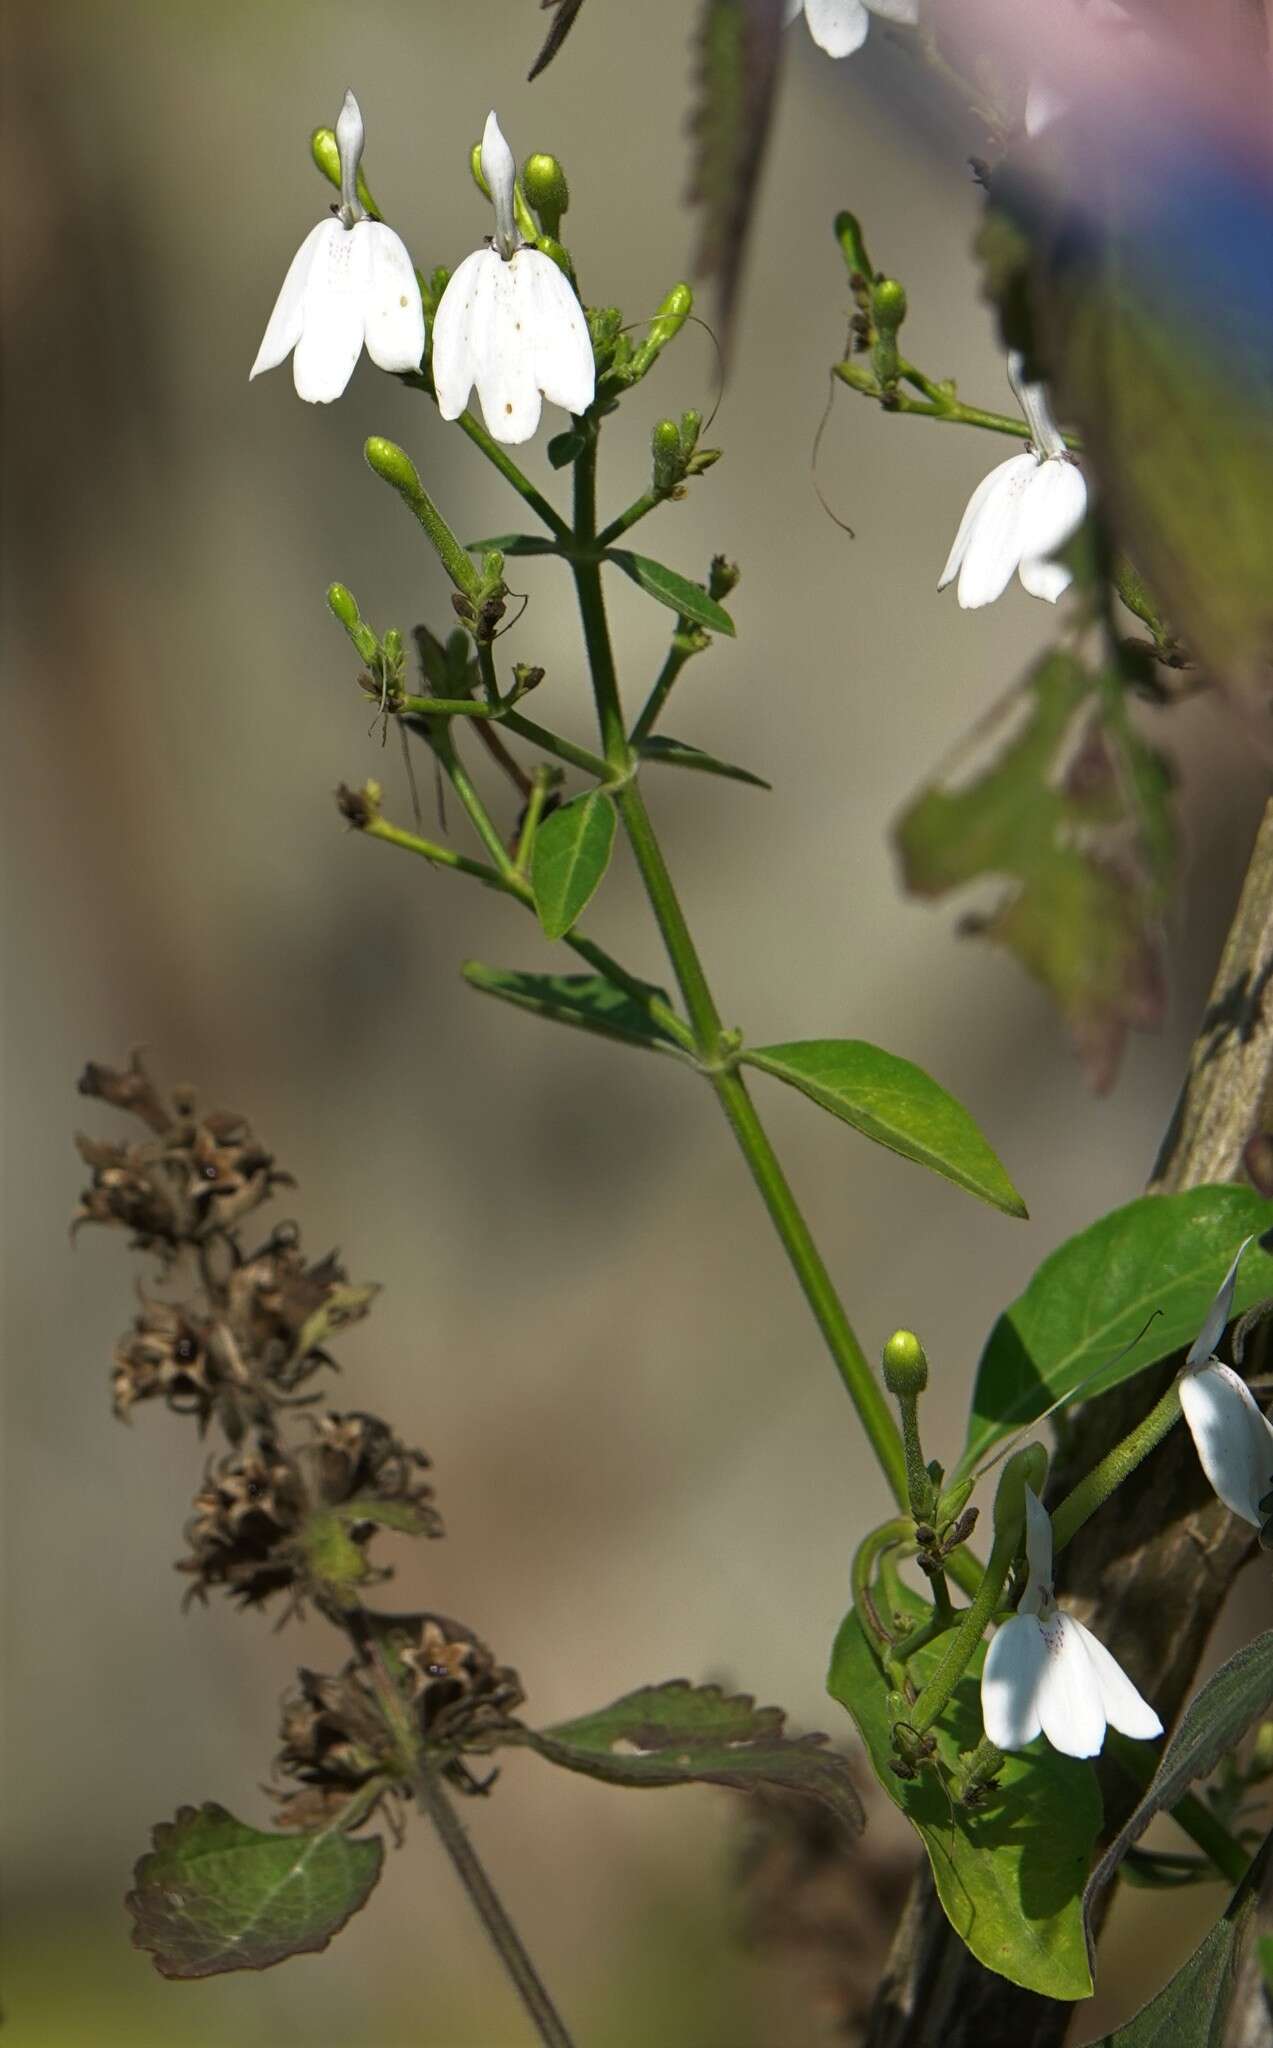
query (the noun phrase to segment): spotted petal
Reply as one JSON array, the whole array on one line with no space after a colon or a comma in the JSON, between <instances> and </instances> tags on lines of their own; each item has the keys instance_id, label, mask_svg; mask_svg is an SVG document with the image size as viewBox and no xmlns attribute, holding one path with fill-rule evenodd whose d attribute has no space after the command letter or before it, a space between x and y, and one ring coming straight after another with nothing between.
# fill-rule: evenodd
<instances>
[{"instance_id":1,"label":"spotted petal","mask_svg":"<svg viewBox=\"0 0 1273 2048\"><path fill-rule=\"evenodd\" d=\"M851 54L859 48L867 36L870 19L864 0L805 0L805 15L812 38L828 55L838 58Z\"/></svg>"},{"instance_id":2,"label":"spotted petal","mask_svg":"<svg viewBox=\"0 0 1273 2048\"><path fill-rule=\"evenodd\" d=\"M369 220L353 228L354 236L366 238L370 251L368 292L365 309L366 347L373 362L386 371L401 373L418 369L424 351L425 325L420 290L411 259L400 237L384 223Z\"/></svg>"},{"instance_id":3,"label":"spotted petal","mask_svg":"<svg viewBox=\"0 0 1273 2048\"><path fill-rule=\"evenodd\" d=\"M465 409L474 383L486 373L493 327L493 305L497 276L503 266L498 253L486 247L467 257L450 277L435 317L432 362L434 384L441 418L455 420Z\"/></svg>"},{"instance_id":4,"label":"spotted petal","mask_svg":"<svg viewBox=\"0 0 1273 2048\"><path fill-rule=\"evenodd\" d=\"M359 229L345 229L336 218L324 224L327 234L317 242L304 293L301 334L293 358L294 383L299 396L309 402L328 403L339 397L347 385L364 342L371 269L371 244Z\"/></svg>"},{"instance_id":5,"label":"spotted petal","mask_svg":"<svg viewBox=\"0 0 1273 2048\"><path fill-rule=\"evenodd\" d=\"M523 248L508 266L515 272L515 288L523 329L529 330L533 346L535 380L546 399L575 415L582 414L593 401L595 389L595 366L591 340L580 301L559 266L540 251Z\"/></svg>"},{"instance_id":6,"label":"spotted petal","mask_svg":"<svg viewBox=\"0 0 1273 2048\"><path fill-rule=\"evenodd\" d=\"M1206 1476L1218 1496L1231 1511L1259 1528L1267 1518L1260 1512L1259 1503L1273 1488L1273 1430L1241 1378L1226 1365L1216 1362L1186 1372L1180 1382L1180 1403Z\"/></svg>"}]
</instances>

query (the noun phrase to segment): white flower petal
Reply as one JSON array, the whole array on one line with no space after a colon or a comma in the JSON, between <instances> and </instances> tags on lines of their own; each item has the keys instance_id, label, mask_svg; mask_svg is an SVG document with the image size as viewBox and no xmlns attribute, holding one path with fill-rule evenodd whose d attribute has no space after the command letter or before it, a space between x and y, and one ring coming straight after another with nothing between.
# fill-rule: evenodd
<instances>
[{"instance_id":1,"label":"white flower petal","mask_svg":"<svg viewBox=\"0 0 1273 2048\"><path fill-rule=\"evenodd\" d=\"M806 0L804 8L807 24L815 42L830 56L838 58L851 54L859 48L867 36L870 19L864 0Z\"/></svg>"},{"instance_id":2,"label":"white flower petal","mask_svg":"<svg viewBox=\"0 0 1273 2048\"><path fill-rule=\"evenodd\" d=\"M1154 1710L1140 1694L1112 1655L1099 1640L1076 1619L1071 1617L1072 1625L1079 1631L1098 1684L1107 1724L1135 1739L1149 1739L1163 1734L1162 1722Z\"/></svg>"},{"instance_id":3,"label":"white flower petal","mask_svg":"<svg viewBox=\"0 0 1273 2048\"><path fill-rule=\"evenodd\" d=\"M1241 1244L1210 1307L1202 1329L1187 1355L1185 1363L1187 1368L1200 1364L1212 1357L1231 1316L1238 1269L1242 1256L1254 1237L1248 1236Z\"/></svg>"},{"instance_id":4,"label":"white flower petal","mask_svg":"<svg viewBox=\"0 0 1273 2048\"><path fill-rule=\"evenodd\" d=\"M1225 1365L1216 1362L1186 1372L1180 1382L1180 1404L1207 1477L1215 1492L1230 1510L1259 1528L1264 1520L1258 1502L1273 1489L1273 1429L1240 1377Z\"/></svg>"},{"instance_id":5,"label":"white flower petal","mask_svg":"<svg viewBox=\"0 0 1273 2048\"><path fill-rule=\"evenodd\" d=\"M956 592L960 606L967 609L979 608L999 598L1023 558L1019 537L1021 502L1040 466L1037 456L1029 453L998 466L994 473L997 488L987 493L971 525Z\"/></svg>"},{"instance_id":6,"label":"white flower petal","mask_svg":"<svg viewBox=\"0 0 1273 2048\"><path fill-rule=\"evenodd\" d=\"M1027 1593L1043 1590L1050 1594L1053 1581L1053 1534L1051 1518L1032 1489L1027 1485L1024 1489L1026 1550L1028 1569Z\"/></svg>"},{"instance_id":7,"label":"white flower petal","mask_svg":"<svg viewBox=\"0 0 1273 2048\"><path fill-rule=\"evenodd\" d=\"M368 220L353 229L354 236L367 238L370 251L368 294L365 307L366 347L373 362L386 371L403 372L418 369L424 349L425 328L421 294L409 254L399 236L385 224Z\"/></svg>"},{"instance_id":8,"label":"white flower petal","mask_svg":"<svg viewBox=\"0 0 1273 2048\"><path fill-rule=\"evenodd\" d=\"M804 0L785 0L785 14L784 25L789 26L804 10Z\"/></svg>"},{"instance_id":9,"label":"white flower petal","mask_svg":"<svg viewBox=\"0 0 1273 2048\"><path fill-rule=\"evenodd\" d=\"M879 17L910 26L919 24L919 0L865 0L871 12Z\"/></svg>"},{"instance_id":10,"label":"white flower petal","mask_svg":"<svg viewBox=\"0 0 1273 2048\"><path fill-rule=\"evenodd\" d=\"M585 412L595 394L595 367L592 345L583 309L569 281L553 260L538 250L522 249L508 265L514 276L516 309L523 336L530 335L535 380L544 397L575 415Z\"/></svg>"},{"instance_id":11,"label":"white flower petal","mask_svg":"<svg viewBox=\"0 0 1273 2048\"><path fill-rule=\"evenodd\" d=\"M997 466L977 486L967 504L945 566L938 582L938 591L944 589L954 578L963 563L975 527L987 502L996 492L1007 487L1009 478L1019 470L1026 475L1035 466L1036 458L1027 452Z\"/></svg>"},{"instance_id":12,"label":"white flower petal","mask_svg":"<svg viewBox=\"0 0 1273 2048\"><path fill-rule=\"evenodd\" d=\"M1031 560L1048 557L1069 539L1081 523L1086 512L1087 492L1083 472L1067 459L1053 456L1040 462L1023 495L1018 532L1020 559Z\"/></svg>"},{"instance_id":13,"label":"white flower petal","mask_svg":"<svg viewBox=\"0 0 1273 2048\"><path fill-rule=\"evenodd\" d=\"M534 284L522 287L521 252L508 263L496 257L497 268L487 273L483 316L486 324L483 332L475 325L475 347L481 359L475 363L475 381L485 425L494 438L512 445L531 439L538 426L543 405L536 373L534 331Z\"/></svg>"},{"instance_id":14,"label":"white flower petal","mask_svg":"<svg viewBox=\"0 0 1273 2048\"><path fill-rule=\"evenodd\" d=\"M1033 1616L1018 1615L998 1628L988 1648L983 1666L981 1685L981 1704L985 1734L1000 1750L1011 1751L1025 1746L1042 1731L1037 1699L1048 1652L1039 1623Z\"/></svg>"},{"instance_id":15,"label":"white flower petal","mask_svg":"<svg viewBox=\"0 0 1273 2048\"><path fill-rule=\"evenodd\" d=\"M440 415L445 420L455 420L465 410L473 384L485 370L492 326L492 307L497 274L503 267L498 253L485 247L466 258L450 277L434 319L432 371Z\"/></svg>"},{"instance_id":16,"label":"white flower petal","mask_svg":"<svg viewBox=\"0 0 1273 2048\"><path fill-rule=\"evenodd\" d=\"M317 245L304 292L302 332L293 357L293 376L298 395L309 402L328 403L339 397L346 387L364 342L372 246L365 237L334 219L326 225L333 231Z\"/></svg>"},{"instance_id":17,"label":"white flower petal","mask_svg":"<svg viewBox=\"0 0 1273 2048\"><path fill-rule=\"evenodd\" d=\"M1049 1620L1038 1623L1046 1654L1037 1696L1041 1727L1050 1744L1061 1753L1082 1758L1098 1754L1103 1744L1106 1720L1100 1684L1086 1647L1084 1631L1071 1615L1054 1610Z\"/></svg>"},{"instance_id":18,"label":"white flower petal","mask_svg":"<svg viewBox=\"0 0 1273 2048\"><path fill-rule=\"evenodd\" d=\"M1062 564L1044 560L1022 560L1017 573L1022 585L1029 594L1054 604L1074 580L1072 572Z\"/></svg>"},{"instance_id":19,"label":"white flower petal","mask_svg":"<svg viewBox=\"0 0 1273 2048\"><path fill-rule=\"evenodd\" d=\"M270 317L249 377L250 381L262 372L280 365L299 340L302 332L305 289L320 246L330 239L332 233L344 233L339 222L329 217L320 222L305 238L290 264Z\"/></svg>"}]
</instances>

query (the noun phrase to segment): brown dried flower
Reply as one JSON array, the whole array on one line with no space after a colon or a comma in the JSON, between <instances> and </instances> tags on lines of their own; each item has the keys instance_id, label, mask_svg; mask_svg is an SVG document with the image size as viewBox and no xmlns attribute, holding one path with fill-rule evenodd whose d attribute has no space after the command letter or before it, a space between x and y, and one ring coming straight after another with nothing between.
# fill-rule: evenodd
<instances>
[{"instance_id":1,"label":"brown dried flower","mask_svg":"<svg viewBox=\"0 0 1273 2048\"><path fill-rule=\"evenodd\" d=\"M194 1580L186 1598L206 1599L209 1588L221 1586L243 1605L258 1605L280 1590L298 1587L301 1559L297 1537L305 1516L306 1496L296 1460L278 1444L263 1438L248 1452L236 1451L210 1463L185 1532L191 1553L176 1566Z\"/></svg>"}]
</instances>

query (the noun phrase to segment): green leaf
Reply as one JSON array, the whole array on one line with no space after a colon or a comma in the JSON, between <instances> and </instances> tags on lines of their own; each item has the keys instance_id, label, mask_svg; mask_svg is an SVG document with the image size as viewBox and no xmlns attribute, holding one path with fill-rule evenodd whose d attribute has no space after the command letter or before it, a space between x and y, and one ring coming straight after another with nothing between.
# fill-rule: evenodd
<instances>
[{"instance_id":1,"label":"green leaf","mask_svg":"<svg viewBox=\"0 0 1273 2048\"><path fill-rule=\"evenodd\" d=\"M464 544L466 552L480 554L497 551L506 556L537 556L561 554L559 543L549 537L514 533L510 533L471 541Z\"/></svg>"},{"instance_id":2,"label":"green leaf","mask_svg":"<svg viewBox=\"0 0 1273 2048\"><path fill-rule=\"evenodd\" d=\"M651 596L681 616L713 632L733 637L736 630L730 615L703 587L662 564L628 550L610 548L604 558L618 567Z\"/></svg>"},{"instance_id":3,"label":"green leaf","mask_svg":"<svg viewBox=\"0 0 1273 2048\"><path fill-rule=\"evenodd\" d=\"M855 1834L865 1824L847 1759L826 1747L826 1737L815 1733L797 1738L784 1734L784 1713L776 1707L758 1708L748 1695L726 1695L715 1685L695 1686L681 1679L636 1690L595 1713L529 1735L530 1745L551 1762L611 1783L645 1788L706 1781L743 1790L771 1784L818 1798Z\"/></svg>"},{"instance_id":4,"label":"green leaf","mask_svg":"<svg viewBox=\"0 0 1273 2048\"><path fill-rule=\"evenodd\" d=\"M757 775L738 766L724 762L689 744L664 736L655 735L643 741L640 748L642 760L677 766L738 781L767 790L773 786Z\"/></svg>"},{"instance_id":5,"label":"green leaf","mask_svg":"<svg viewBox=\"0 0 1273 2048\"><path fill-rule=\"evenodd\" d=\"M586 445L585 437L575 431L566 431L551 438L547 444L546 451L551 467L559 470L573 463L583 451Z\"/></svg>"},{"instance_id":6,"label":"green leaf","mask_svg":"<svg viewBox=\"0 0 1273 2048\"><path fill-rule=\"evenodd\" d=\"M612 800L603 790L593 789L550 813L540 825L535 838L530 877L537 910L543 930L550 939L562 938L573 926L597 888L608 866L617 824L617 814Z\"/></svg>"},{"instance_id":7,"label":"green leaf","mask_svg":"<svg viewBox=\"0 0 1273 2048\"><path fill-rule=\"evenodd\" d=\"M1106 1851L1089 1880L1084 1902L1089 1922L1094 1901L1158 1812L1174 1807L1195 1781L1208 1775L1273 1703L1273 1630L1243 1647L1205 1684L1190 1703L1161 1756L1155 1775L1128 1821Z\"/></svg>"},{"instance_id":8,"label":"green leaf","mask_svg":"<svg viewBox=\"0 0 1273 2048\"><path fill-rule=\"evenodd\" d=\"M1273 1229L1273 1206L1248 1187L1211 1185L1176 1194L1142 1197L1111 1213L1058 1248L1040 1265L1023 1294L997 1319L979 1362L966 1447L956 1472L965 1474L996 1441L1042 1414L1059 1397L1073 1395L1090 1374L1100 1374L1082 1393L1088 1399L1193 1343L1241 1239ZM1235 1316L1273 1292L1273 1260L1258 1243L1248 1250L1239 1269L1234 1304Z\"/></svg>"},{"instance_id":9,"label":"green leaf","mask_svg":"<svg viewBox=\"0 0 1273 2048\"><path fill-rule=\"evenodd\" d=\"M852 1714L881 1787L921 1835L942 1906L956 1932L983 1966L1038 1994L1068 2001L1085 1997L1092 1990L1080 1898L1101 1819L1101 1801L1091 1765L1062 1756L1040 1740L1023 1752L1007 1756L991 1804L973 1813L955 1806L943 1780L930 1768L909 1782L895 1776L885 1682L855 1614L850 1611L835 1638L828 1689ZM959 1750L974 1748L982 1736L979 1685L982 1645L933 1733L946 1772L957 1766ZM915 1653L908 1667L920 1685L937 1665L947 1644L939 1641ZM903 1588L903 1607L918 1622L931 1611L918 1596Z\"/></svg>"},{"instance_id":10,"label":"green leaf","mask_svg":"<svg viewBox=\"0 0 1273 2048\"><path fill-rule=\"evenodd\" d=\"M783 1080L872 1140L938 1173L1006 1213L1025 1218L1026 1206L971 1115L919 1066L866 1042L855 1040L814 1040L750 1049L742 1054L745 1062Z\"/></svg>"},{"instance_id":11,"label":"green leaf","mask_svg":"<svg viewBox=\"0 0 1273 2048\"><path fill-rule=\"evenodd\" d=\"M656 1023L635 999L600 976L538 974L496 969L468 961L461 970L469 985L534 1013L625 1043L658 1051L679 1050L674 1039ZM650 997L666 1003L668 998L663 990L650 986Z\"/></svg>"},{"instance_id":12,"label":"green leaf","mask_svg":"<svg viewBox=\"0 0 1273 2048\"><path fill-rule=\"evenodd\" d=\"M547 36L527 76L528 82L533 80L543 71L556 55L581 11L585 0L541 0L541 4L554 7L556 11Z\"/></svg>"},{"instance_id":13,"label":"green leaf","mask_svg":"<svg viewBox=\"0 0 1273 2048\"><path fill-rule=\"evenodd\" d=\"M705 0L699 37L697 91L692 120L695 142L690 196L703 209L695 270L716 276L719 321L727 350L779 76L784 15L783 0Z\"/></svg>"},{"instance_id":14,"label":"green leaf","mask_svg":"<svg viewBox=\"0 0 1273 2048\"><path fill-rule=\"evenodd\" d=\"M1129 729L1120 679L1091 675L1070 653L1049 653L947 763L943 777L911 803L894 828L906 888L932 899L989 876L1002 881L1005 890L991 914L965 918L960 928L1008 948L1056 1001L1095 1088L1112 1084L1128 1028L1152 1028L1163 1010L1162 914L1174 869L1174 831L1166 765Z\"/></svg>"},{"instance_id":15,"label":"green leaf","mask_svg":"<svg viewBox=\"0 0 1273 2048\"><path fill-rule=\"evenodd\" d=\"M293 1955L321 1950L366 1901L380 1874L384 1846L378 1838L355 1839L336 1830L300 1835L262 1832L243 1824L218 1805L209 1802L199 1809L181 1807L174 1821L154 1828L154 1851L139 1859L127 1904L135 1920L134 1944L150 1952L160 1973L171 1978L194 1978L243 1969L265 1969Z\"/></svg>"},{"instance_id":16,"label":"green leaf","mask_svg":"<svg viewBox=\"0 0 1273 2048\"><path fill-rule=\"evenodd\" d=\"M1228 2020L1246 1943L1253 1932L1256 1908L1267 1889L1266 1877L1273 1835L1269 1835L1222 1917L1162 1991L1123 2026L1103 2038L1091 2048L1223 2048L1231 2039Z\"/></svg>"}]
</instances>

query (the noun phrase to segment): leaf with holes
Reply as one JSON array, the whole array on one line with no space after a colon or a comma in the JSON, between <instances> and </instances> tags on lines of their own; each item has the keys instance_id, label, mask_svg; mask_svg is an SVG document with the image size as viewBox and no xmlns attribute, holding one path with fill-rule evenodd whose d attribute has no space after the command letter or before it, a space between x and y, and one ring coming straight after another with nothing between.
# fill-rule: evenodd
<instances>
[{"instance_id":1,"label":"leaf with holes","mask_svg":"<svg viewBox=\"0 0 1273 2048\"><path fill-rule=\"evenodd\" d=\"M784 1713L777 1707L758 1708L747 1694L727 1695L717 1687L677 1680L636 1690L595 1713L529 1735L530 1746L552 1763L616 1784L647 1788L706 1781L742 1790L772 1785L818 1798L854 1833L865 1821L847 1759L825 1746L826 1736L814 1734L796 1738L784 1734Z\"/></svg>"},{"instance_id":2,"label":"leaf with holes","mask_svg":"<svg viewBox=\"0 0 1273 2048\"><path fill-rule=\"evenodd\" d=\"M854 1040L814 1040L750 1049L743 1053L743 1061L789 1084L872 1140L938 1173L1006 1213L1025 1218L1026 1206L970 1113L920 1067L867 1042Z\"/></svg>"},{"instance_id":3,"label":"leaf with holes","mask_svg":"<svg viewBox=\"0 0 1273 2048\"><path fill-rule=\"evenodd\" d=\"M540 825L535 838L531 867L531 885L540 922L548 938L559 939L571 929L596 890L609 862L618 819L612 799L602 790L594 789L551 812Z\"/></svg>"},{"instance_id":4,"label":"leaf with holes","mask_svg":"<svg viewBox=\"0 0 1273 2048\"><path fill-rule=\"evenodd\" d=\"M710 631L729 636L735 636L735 626L729 614L703 587L653 559L622 549L609 549L604 558L619 568L651 596L678 614Z\"/></svg>"},{"instance_id":5,"label":"leaf with holes","mask_svg":"<svg viewBox=\"0 0 1273 2048\"><path fill-rule=\"evenodd\" d=\"M355 1839L334 1829L306 1835L266 1833L243 1824L218 1805L209 1802L199 1809L181 1807L174 1821L154 1828L154 1850L139 1860L127 1903L135 1922L133 1943L151 1954L159 1973L171 1978L197 1978L235 1970L267 1968L294 1955L321 1950L367 1900L380 1874L384 1846L378 1838Z\"/></svg>"},{"instance_id":6,"label":"leaf with holes","mask_svg":"<svg viewBox=\"0 0 1273 2048\"><path fill-rule=\"evenodd\" d=\"M475 988L536 1014L600 1035L657 1051L680 1050L674 1038L662 1029L635 998L598 975L550 975L495 969L470 961L461 969L467 982ZM650 999L667 1005L666 992L651 985L647 988Z\"/></svg>"},{"instance_id":7,"label":"leaf with holes","mask_svg":"<svg viewBox=\"0 0 1273 2048\"><path fill-rule=\"evenodd\" d=\"M1063 1396L1090 1398L1193 1343L1240 1241L1273 1230L1273 1205L1250 1188L1212 1184L1172 1195L1142 1197L1107 1215L1059 1248L1041 1264L1024 1292L995 1322L978 1366L966 1445L956 1475L967 1474L995 1442L1036 1418ZM1273 1293L1273 1260L1258 1243L1247 1251L1236 1279L1234 1315Z\"/></svg>"},{"instance_id":8,"label":"leaf with holes","mask_svg":"<svg viewBox=\"0 0 1273 2048\"><path fill-rule=\"evenodd\" d=\"M721 760L687 743L663 735L656 735L643 740L640 749L642 759L653 763L676 766L733 780L769 791L772 785L752 772Z\"/></svg>"}]
</instances>

